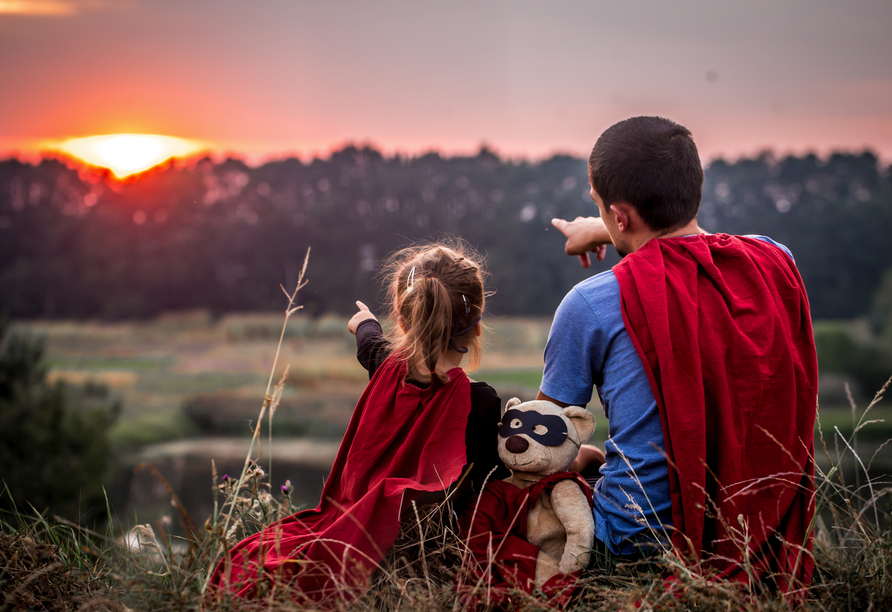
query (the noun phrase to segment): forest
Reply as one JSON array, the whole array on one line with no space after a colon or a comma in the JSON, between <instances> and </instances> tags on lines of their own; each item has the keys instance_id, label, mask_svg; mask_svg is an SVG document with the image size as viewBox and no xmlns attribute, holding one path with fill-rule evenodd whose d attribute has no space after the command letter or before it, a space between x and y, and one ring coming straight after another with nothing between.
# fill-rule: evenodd
<instances>
[{"instance_id":1,"label":"forest","mask_svg":"<svg viewBox=\"0 0 892 612\"><path fill-rule=\"evenodd\" d=\"M499 315L550 316L562 297L578 281L617 262L615 253L591 270L584 270L563 253L563 237L550 226L550 218L598 214L588 195L586 160L562 155L534 163L502 159L485 147L471 157L443 157L434 153L416 157L386 156L371 148L346 146L326 159L286 159L252 167L234 158L216 162L208 158L189 164L170 163L121 182L95 170L48 158L34 165L10 158L0 164L0 311L16 319L146 319L168 311L204 308L214 313L279 310L283 304L280 286L293 284L308 247L312 248L312 281L304 298L308 314L350 313L356 298L374 304L379 285L376 273L389 252L414 241L446 235L460 236L485 254L491 274L492 312ZM714 160L707 168L699 223L710 232L765 234L791 248L808 290L814 319L845 319L876 314L876 295L886 271L892 267L892 176L873 153L866 152L779 157L768 153L736 161Z\"/></svg>"}]
</instances>

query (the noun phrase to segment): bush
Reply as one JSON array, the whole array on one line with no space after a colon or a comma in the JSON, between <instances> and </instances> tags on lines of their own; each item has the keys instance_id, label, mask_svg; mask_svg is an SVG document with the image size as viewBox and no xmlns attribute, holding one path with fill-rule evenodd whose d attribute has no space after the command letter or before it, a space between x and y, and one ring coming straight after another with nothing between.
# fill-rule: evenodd
<instances>
[{"instance_id":1,"label":"bush","mask_svg":"<svg viewBox=\"0 0 892 612\"><path fill-rule=\"evenodd\" d=\"M47 509L62 516L79 517L88 516L104 508L103 482L108 479L112 453L108 432L120 412L120 402L110 397L107 387L93 383L77 386L60 383L51 386L46 380L43 343L24 332L10 332L10 322L3 320L0 324L0 462L3 482L8 492L0 497L0 507L33 505L39 512Z\"/></svg>"},{"instance_id":2,"label":"bush","mask_svg":"<svg viewBox=\"0 0 892 612\"><path fill-rule=\"evenodd\" d=\"M871 396L882 388L892 374L892 346L880 340L859 340L844 324L824 322L813 327L820 371L824 373L833 373L846 375L856 383L860 391Z\"/></svg>"},{"instance_id":3,"label":"bush","mask_svg":"<svg viewBox=\"0 0 892 612\"><path fill-rule=\"evenodd\" d=\"M888 340L892 340L892 269L889 269L884 275L880 286L874 295L870 316L871 325L875 334L882 336Z\"/></svg>"}]
</instances>

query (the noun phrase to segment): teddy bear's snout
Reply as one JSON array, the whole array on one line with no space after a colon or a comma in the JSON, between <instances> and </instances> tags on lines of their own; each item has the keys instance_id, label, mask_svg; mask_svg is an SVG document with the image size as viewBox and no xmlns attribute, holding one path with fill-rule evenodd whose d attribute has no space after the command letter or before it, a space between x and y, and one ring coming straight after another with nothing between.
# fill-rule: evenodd
<instances>
[{"instance_id":1,"label":"teddy bear's snout","mask_svg":"<svg viewBox=\"0 0 892 612\"><path fill-rule=\"evenodd\" d=\"M514 454L519 454L528 450L529 446L529 441L518 435L510 436L506 441L505 448L510 452Z\"/></svg>"}]
</instances>

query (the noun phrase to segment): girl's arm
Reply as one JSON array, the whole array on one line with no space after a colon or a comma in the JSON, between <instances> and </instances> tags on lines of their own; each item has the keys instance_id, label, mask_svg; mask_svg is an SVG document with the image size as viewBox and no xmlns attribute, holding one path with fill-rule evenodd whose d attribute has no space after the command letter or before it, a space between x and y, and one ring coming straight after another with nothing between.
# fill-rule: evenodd
<instances>
[{"instance_id":1,"label":"girl's arm","mask_svg":"<svg viewBox=\"0 0 892 612\"><path fill-rule=\"evenodd\" d=\"M390 343L385 339L380 325L375 318L368 318L361 321L355 329L357 352L357 358L360 363L369 373L370 380L390 352Z\"/></svg>"}]
</instances>

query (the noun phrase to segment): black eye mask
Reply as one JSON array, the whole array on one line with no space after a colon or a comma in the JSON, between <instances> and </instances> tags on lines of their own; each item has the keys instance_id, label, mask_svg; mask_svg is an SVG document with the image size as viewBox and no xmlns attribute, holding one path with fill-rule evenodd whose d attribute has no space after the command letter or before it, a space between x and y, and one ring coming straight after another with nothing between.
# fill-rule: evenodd
<instances>
[{"instance_id":1,"label":"black eye mask","mask_svg":"<svg viewBox=\"0 0 892 612\"><path fill-rule=\"evenodd\" d=\"M559 446L568 438L567 424L561 417L554 415L547 415L534 411L521 411L509 408L503 416L499 425L499 435L504 438L519 434L525 434L537 442L545 446ZM536 425L540 425L547 429L546 433L537 433L533 430Z\"/></svg>"}]
</instances>

